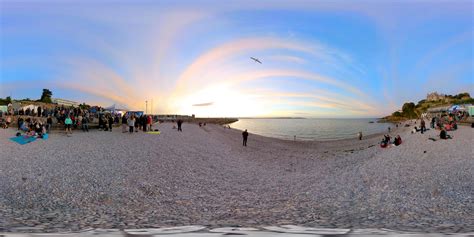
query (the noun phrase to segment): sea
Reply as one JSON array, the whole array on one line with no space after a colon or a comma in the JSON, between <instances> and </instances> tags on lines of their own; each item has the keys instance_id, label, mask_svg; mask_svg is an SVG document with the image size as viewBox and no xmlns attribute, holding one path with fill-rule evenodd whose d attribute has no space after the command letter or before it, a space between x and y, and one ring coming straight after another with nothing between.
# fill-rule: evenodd
<instances>
[{"instance_id":1,"label":"sea","mask_svg":"<svg viewBox=\"0 0 474 237\"><path fill-rule=\"evenodd\" d=\"M296 140L315 140L320 141L335 140L351 138L356 138L358 133L361 132L364 136L378 133L387 132L389 127L393 128L395 126L390 123L377 123L378 119L374 118L343 119L341 118L336 119L318 118L293 118L289 119L283 118L241 118L237 122L230 124L231 127L241 130L247 129L249 133L270 137L289 140L294 140L296 135Z\"/></svg>"}]
</instances>

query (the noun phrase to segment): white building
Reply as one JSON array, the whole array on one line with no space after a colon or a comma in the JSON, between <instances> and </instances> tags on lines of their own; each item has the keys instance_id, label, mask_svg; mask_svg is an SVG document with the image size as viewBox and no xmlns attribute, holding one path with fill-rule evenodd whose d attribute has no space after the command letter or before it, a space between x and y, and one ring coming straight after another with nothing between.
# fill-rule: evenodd
<instances>
[{"instance_id":1,"label":"white building","mask_svg":"<svg viewBox=\"0 0 474 237\"><path fill-rule=\"evenodd\" d=\"M79 103L74 101L62 99L56 98L54 98L53 97L52 102L57 104L59 105L70 106L77 107L81 104Z\"/></svg>"}]
</instances>

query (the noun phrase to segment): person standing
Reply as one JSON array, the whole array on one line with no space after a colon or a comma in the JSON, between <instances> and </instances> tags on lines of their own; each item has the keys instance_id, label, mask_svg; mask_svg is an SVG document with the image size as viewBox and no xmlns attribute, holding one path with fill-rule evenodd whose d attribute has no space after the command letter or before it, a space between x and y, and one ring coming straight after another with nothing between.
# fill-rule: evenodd
<instances>
[{"instance_id":1,"label":"person standing","mask_svg":"<svg viewBox=\"0 0 474 237\"><path fill-rule=\"evenodd\" d=\"M141 119L142 127L143 132L147 132L147 116L145 115L143 115Z\"/></svg>"},{"instance_id":2,"label":"person standing","mask_svg":"<svg viewBox=\"0 0 474 237\"><path fill-rule=\"evenodd\" d=\"M148 130L151 131L152 131L152 117L150 114L147 118L147 122Z\"/></svg>"},{"instance_id":3,"label":"person standing","mask_svg":"<svg viewBox=\"0 0 474 237\"><path fill-rule=\"evenodd\" d=\"M69 115L68 115L65 120L66 135L68 135L68 131L71 135L72 133L72 124L73 124L72 120Z\"/></svg>"},{"instance_id":4,"label":"person standing","mask_svg":"<svg viewBox=\"0 0 474 237\"><path fill-rule=\"evenodd\" d=\"M424 131L426 131L426 127L424 119L421 119L421 132L423 135Z\"/></svg>"},{"instance_id":5,"label":"person standing","mask_svg":"<svg viewBox=\"0 0 474 237\"><path fill-rule=\"evenodd\" d=\"M40 117L42 116L42 108L39 106L38 105L37 112L37 116Z\"/></svg>"},{"instance_id":6,"label":"person standing","mask_svg":"<svg viewBox=\"0 0 474 237\"><path fill-rule=\"evenodd\" d=\"M47 133L50 133L52 127L52 123L53 123L51 115L49 117L48 115L47 122Z\"/></svg>"},{"instance_id":7,"label":"person standing","mask_svg":"<svg viewBox=\"0 0 474 237\"><path fill-rule=\"evenodd\" d=\"M127 118L125 113L122 117L122 133L126 133L127 131Z\"/></svg>"},{"instance_id":8,"label":"person standing","mask_svg":"<svg viewBox=\"0 0 474 237\"><path fill-rule=\"evenodd\" d=\"M19 130L21 130L21 128L23 124L24 120L23 118L19 116L17 121L18 129Z\"/></svg>"},{"instance_id":9,"label":"person standing","mask_svg":"<svg viewBox=\"0 0 474 237\"><path fill-rule=\"evenodd\" d=\"M362 132L359 132L358 135L359 140L362 140L363 134L362 136Z\"/></svg>"},{"instance_id":10,"label":"person standing","mask_svg":"<svg viewBox=\"0 0 474 237\"><path fill-rule=\"evenodd\" d=\"M6 128L10 128L9 127L12 121L12 117L9 115L7 115L6 120Z\"/></svg>"},{"instance_id":11,"label":"person standing","mask_svg":"<svg viewBox=\"0 0 474 237\"><path fill-rule=\"evenodd\" d=\"M114 121L112 115L109 115L108 119L109 131L112 132L113 123Z\"/></svg>"},{"instance_id":12,"label":"person standing","mask_svg":"<svg viewBox=\"0 0 474 237\"><path fill-rule=\"evenodd\" d=\"M77 126L79 129L82 128L82 124L81 126L82 122L83 117L82 114L79 114L76 118L76 122Z\"/></svg>"},{"instance_id":13,"label":"person standing","mask_svg":"<svg viewBox=\"0 0 474 237\"><path fill-rule=\"evenodd\" d=\"M129 132L130 134L134 132L133 131L135 126L135 119L134 115L132 115L128 118L127 122L129 127Z\"/></svg>"},{"instance_id":14,"label":"person standing","mask_svg":"<svg viewBox=\"0 0 474 237\"><path fill-rule=\"evenodd\" d=\"M135 132L138 132L140 123L140 117L136 116L134 116L134 124Z\"/></svg>"},{"instance_id":15,"label":"person standing","mask_svg":"<svg viewBox=\"0 0 474 237\"><path fill-rule=\"evenodd\" d=\"M178 127L178 131L182 132L182 125L183 121L182 120L178 120L177 123Z\"/></svg>"},{"instance_id":16,"label":"person standing","mask_svg":"<svg viewBox=\"0 0 474 237\"><path fill-rule=\"evenodd\" d=\"M89 120L88 116L84 115L86 116L83 116L82 121L82 128L83 132L89 132L88 130L88 126Z\"/></svg>"},{"instance_id":17,"label":"person standing","mask_svg":"<svg viewBox=\"0 0 474 237\"><path fill-rule=\"evenodd\" d=\"M101 114L99 114L99 131L102 131L103 127L104 129L104 124L103 115Z\"/></svg>"},{"instance_id":18,"label":"person standing","mask_svg":"<svg viewBox=\"0 0 474 237\"><path fill-rule=\"evenodd\" d=\"M247 142L248 136L249 135L247 131L247 129L242 133L243 141L243 146L247 146Z\"/></svg>"}]
</instances>

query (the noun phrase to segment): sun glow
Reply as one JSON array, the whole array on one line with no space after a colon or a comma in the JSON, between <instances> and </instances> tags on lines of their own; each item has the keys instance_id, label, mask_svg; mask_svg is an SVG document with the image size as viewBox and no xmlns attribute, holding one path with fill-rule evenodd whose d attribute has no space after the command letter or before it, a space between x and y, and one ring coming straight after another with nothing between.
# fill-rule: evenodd
<instances>
[{"instance_id":1,"label":"sun glow","mask_svg":"<svg viewBox=\"0 0 474 237\"><path fill-rule=\"evenodd\" d=\"M227 85L221 84L222 85L211 86L191 94L188 96L181 98L176 98L175 102L179 109L179 113L188 113L190 111L197 116L204 117L215 117L219 116L230 117L260 116L270 112L265 110L265 101L258 98L258 95L243 93L234 89ZM206 106L196 106L203 104Z\"/></svg>"}]
</instances>

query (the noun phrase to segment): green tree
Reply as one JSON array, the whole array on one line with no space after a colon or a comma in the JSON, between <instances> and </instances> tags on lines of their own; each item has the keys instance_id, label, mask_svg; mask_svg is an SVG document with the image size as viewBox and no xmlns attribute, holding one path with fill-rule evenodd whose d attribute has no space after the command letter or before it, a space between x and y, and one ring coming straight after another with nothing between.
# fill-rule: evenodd
<instances>
[{"instance_id":1,"label":"green tree","mask_svg":"<svg viewBox=\"0 0 474 237\"><path fill-rule=\"evenodd\" d=\"M456 96L457 99L463 99L464 98L465 99L470 98L470 94L466 92L465 93L461 93Z\"/></svg>"},{"instance_id":2,"label":"green tree","mask_svg":"<svg viewBox=\"0 0 474 237\"><path fill-rule=\"evenodd\" d=\"M91 106L87 104L84 102L78 106L80 107L78 108L85 109L90 109Z\"/></svg>"},{"instance_id":3,"label":"green tree","mask_svg":"<svg viewBox=\"0 0 474 237\"><path fill-rule=\"evenodd\" d=\"M52 98L51 100L52 94L52 92L48 89L43 89L43 90L40 100L42 102L48 103L52 103Z\"/></svg>"},{"instance_id":4,"label":"green tree","mask_svg":"<svg viewBox=\"0 0 474 237\"><path fill-rule=\"evenodd\" d=\"M12 101L11 102L11 98L9 95L8 97L4 98L6 99L0 98L0 105L7 105L11 103Z\"/></svg>"},{"instance_id":5,"label":"green tree","mask_svg":"<svg viewBox=\"0 0 474 237\"><path fill-rule=\"evenodd\" d=\"M401 113L398 111L397 111L393 113L392 116L397 117L402 117L402 113Z\"/></svg>"},{"instance_id":6,"label":"green tree","mask_svg":"<svg viewBox=\"0 0 474 237\"><path fill-rule=\"evenodd\" d=\"M420 107L427 101L424 99L422 100L421 100L417 103L416 107Z\"/></svg>"},{"instance_id":7,"label":"green tree","mask_svg":"<svg viewBox=\"0 0 474 237\"><path fill-rule=\"evenodd\" d=\"M404 103L404 105L402 107L402 113L404 117L409 118L417 118L417 115L415 111L415 107L416 107L414 103L412 102L408 103Z\"/></svg>"}]
</instances>

